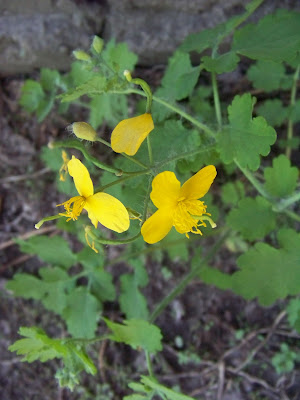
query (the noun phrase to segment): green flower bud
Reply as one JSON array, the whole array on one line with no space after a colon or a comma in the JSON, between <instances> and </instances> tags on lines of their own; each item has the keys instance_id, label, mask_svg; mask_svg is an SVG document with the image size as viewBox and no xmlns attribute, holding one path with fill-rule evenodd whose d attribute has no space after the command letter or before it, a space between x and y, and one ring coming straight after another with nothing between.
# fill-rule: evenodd
<instances>
[{"instance_id":1,"label":"green flower bud","mask_svg":"<svg viewBox=\"0 0 300 400\"><path fill-rule=\"evenodd\" d=\"M95 141L97 136L97 132L94 130L92 126L85 122L74 122L74 123L70 125L67 129L73 133L78 138L91 141Z\"/></svg>"},{"instance_id":2,"label":"green flower bud","mask_svg":"<svg viewBox=\"0 0 300 400\"><path fill-rule=\"evenodd\" d=\"M90 55L85 52L81 50L77 50L73 51L73 54L76 59L82 61L90 61L91 59Z\"/></svg>"},{"instance_id":3,"label":"green flower bud","mask_svg":"<svg viewBox=\"0 0 300 400\"><path fill-rule=\"evenodd\" d=\"M103 41L101 38L95 35L93 39L92 46L92 47L98 55L99 54L100 54L102 50L104 42Z\"/></svg>"}]
</instances>

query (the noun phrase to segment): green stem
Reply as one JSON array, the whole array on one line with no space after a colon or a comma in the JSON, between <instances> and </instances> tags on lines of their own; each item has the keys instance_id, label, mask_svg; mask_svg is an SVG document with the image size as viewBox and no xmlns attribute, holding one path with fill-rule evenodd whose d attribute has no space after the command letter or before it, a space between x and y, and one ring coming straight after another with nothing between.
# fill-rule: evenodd
<instances>
[{"instance_id":1,"label":"green stem","mask_svg":"<svg viewBox=\"0 0 300 400\"><path fill-rule=\"evenodd\" d=\"M214 103L216 116L218 125L218 129L221 130L222 128L222 118L220 102L218 87L217 83L216 74L215 72L212 72L211 75L212 84L213 92Z\"/></svg>"},{"instance_id":2,"label":"green stem","mask_svg":"<svg viewBox=\"0 0 300 400\"><path fill-rule=\"evenodd\" d=\"M131 172L123 171L121 170L108 165L101 162L96 158L90 155L82 143L76 140L67 140L65 141L59 141L51 142L49 145L50 148L59 148L63 147L72 148L79 150L84 156L84 157L95 165L99 168L115 174L115 175L120 176L124 174L129 175L133 175L137 172L140 172L138 171ZM149 168L147 167L145 166L145 168Z\"/></svg>"},{"instance_id":3,"label":"green stem","mask_svg":"<svg viewBox=\"0 0 300 400\"><path fill-rule=\"evenodd\" d=\"M106 245L112 245L127 244L132 242L139 238L141 235L140 231L137 235L136 235L130 238L124 239L114 239L100 238L95 235L92 231L88 231L88 236L92 238L92 240L98 243Z\"/></svg>"},{"instance_id":4,"label":"green stem","mask_svg":"<svg viewBox=\"0 0 300 400\"><path fill-rule=\"evenodd\" d=\"M163 310L183 291L192 279L196 277L203 265L205 265L214 255L219 249L222 245L226 238L228 237L229 231L227 230L212 247L206 255L206 256L201 259L198 266L190 271L181 281L177 286L173 288L169 294L158 304L152 313L149 318L149 323L153 323Z\"/></svg>"},{"instance_id":5,"label":"green stem","mask_svg":"<svg viewBox=\"0 0 300 400\"><path fill-rule=\"evenodd\" d=\"M284 213L291 218L298 222L300 222L300 215L297 214L289 210L283 210L282 212Z\"/></svg>"},{"instance_id":6,"label":"green stem","mask_svg":"<svg viewBox=\"0 0 300 400\"><path fill-rule=\"evenodd\" d=\"M150 140L150 136L148 134L147 139L148 154L149 156L149 162L152 167L153 164L153 156L151 144Z\"/></svg>"},{"instance_id":7,"label":"green stem","mask_svg":"<svg viewBox=\"0 0 300 400\"><path fill-rule=\"evenodd\" d=\"M150 87L147 82L139 78L132 78L130 72L127 70L124 71L124 76L125 76L128 82L133 83L140 86L143 90L146 97L147 97L146 112L147 113L151 113L152 99L153 96Z\"/></svg>"},{"instance_id":8,"label":"green stem","mask_svg":"<svg viewBox=\"0 0 300 400\"><path fill-rule=\"evenodd\" d=\"M138 165L142 167L143 168L147 169L148 168L145 164L134 158L124 153L120 153L121 155ZM94 140L97 142L99 142L105 145L110 148L111 148L111 144L103 139L102 138L98 138Z\"/></svg>"},{"instance_id":9,"label":"green stem","mask_svg":"<svg viewBox=\"0 0 300 400\"><path fill-rule=\"evenodd\" d=\"M177 155L168 159L157 164L156 165L156 169L160 168L166 164L184 158L192 156L198 154L213 150L215 147L215 145L211 145L204 148L198 149L197 149Z\"/></svg>"},{"instance_id":10,"label":"green stem","mask_svg":"<svg viewBox=\"0 0 300 400\"><path fill-rule=\"evenodd\" d=\"M215 133L207 126L196 119L178 107L171 104L155 96L153 96L153 100L160 104L161 104L170 109L192 123L194 125L205 132L206 133L211 137L215 137Z\"/></svg>"},{"instance_id":11,"label":"green stem","mask_svg":"<svg viewBox=\"0 0 300 400\"><path fill-rule=\"evenodd\" d=\"M93 338L89 339L79 338L70 338L64 339L64 342L67 343L77 343L83 345L92 344L101 341L106 340L111 338L111 334L106 334Z\"/></svg>"},{"instance_id":12,"label":"green stem","mask_svg":"<svg viewBox=\"0 0 300 400\"><path fill-rule=\"evenodd\" d=\"M119 184L123 182L133 178L139 176L145 175L150 173L150 170L146 171L139 171L137 172L133 175L122 177L114 181L102 186L95 188L95 193L104 191L106 189L117 184Z\"/></svg>"},{"instance_id":13,"label":"green stem","mask_svg":"<svg viewBox=\"0 0 300 400\"><path fill-rule=\"evenodd\" d=\"M234 160L234 161L237 166L242 172L250 182L262 196L269 200L271 199L270 195L269 194L253 175L248 169L241 166L237 160Z\"/></svg>"},{"instance_id":14,"label":"green stem","mask_svg":"<svg viewBox=\"0 0 300 400\"><path fill-rule=\"evenodd\" d=\"M293 195L286 199L280 201L277 207L277 210L280 211L281 211L293 204L300 200L300 192L295 192Z\"/></svg>"},{"instance_id":15,"label":"green stem","mask_svg":"<svg viewBox=\"0 0 300 400\"><path fill-rule=\"evenodd\" d=\"M41 220L37 223L35 224L35 228L38 229L42 226L44 222L54 220L62 217L62 215L58 214L57 215L46 217Z\"/></svg>"},{"instance_id":16,"label":"green stem","mask_svg":"<svg viewBox=\"0 0 300 400\"><path fill-rule=\"evenodd\" d=\"M142 224L146 221L147 215L148 205L150 198L150 192L151 192L153 176L151 176L149 180L147 191L144 202L144 207L142 217Z\"/></svg>"},{"instance_id":17,"label":"green stem","mask_svg":"<svg viewBox=\"0 0 300 400\"><path fill-rule=\"evenodd\" d=\"M148 372L151 378L154 378L155 377L153 371L150 355L148 351L145 351L146 360Z\"/></svg>"},{"instance_id":18,"label":"green stem","mask_svg":"<svg viewBox=\"0 0 300 400\"><path fill-rule=\"evenodd\" d=\"M294 106L296 101L297 83L299 77L300 65L300 63L297 67L293 77L293 83L291 91L290 102L290 106L292 107ZM286 150L286 155L289 159L291 157L291 153L292 149L289 143L292 140L293 136L293 122L291 118L289 118L288 123L287 138L288 142Z\"/></svg>"}]
</instances>

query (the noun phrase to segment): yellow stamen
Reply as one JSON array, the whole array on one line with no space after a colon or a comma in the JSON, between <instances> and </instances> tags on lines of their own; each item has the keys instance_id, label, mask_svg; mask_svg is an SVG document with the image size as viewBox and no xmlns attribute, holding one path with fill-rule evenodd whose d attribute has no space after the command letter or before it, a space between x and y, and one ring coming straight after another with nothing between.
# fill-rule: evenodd
<instances>
[{"instance_id":1,"label":"yellow stamen","mask_svg":"<svg viewBox=\"0 0 300 400\"><path fill-rule=\"evenodd\" d=\"M65 208L66 212L64 213L60 213L59 215L65 216L68 218L67 221L73 220L73 221L77 220L78 217L81 213L83 209L86 202L86 199L82 196L75 196L63 203L56 205L59 206L63 205Z\"/></svg>"},{"instance_id":2,"label":"yellow stamen","mask_svg":"<svg viewBox=\"0 0 300 400\"><path fill-rule=\"evenodd\" d=\"M91 228L90 226L86 226L85 229L85 238L88 245L91 249L97 253L98 253L98 251L95 247L95 245L94 240L91 244L88 238L90 233L91 233Z\"/></svg>"}]
</instances>

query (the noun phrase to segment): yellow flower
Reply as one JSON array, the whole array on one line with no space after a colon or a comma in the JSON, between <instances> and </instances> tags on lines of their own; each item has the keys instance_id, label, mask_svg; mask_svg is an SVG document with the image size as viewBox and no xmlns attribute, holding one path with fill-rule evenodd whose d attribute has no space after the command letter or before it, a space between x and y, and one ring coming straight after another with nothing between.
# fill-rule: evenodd
<instances>
[{"instance_id":1,"label":"yellow flower","mask_svg":"<svg viewBox=\"0 0 300 400\"><path fill-rule=\"evenodd\" d=\"M71 160L68 163L68 168L69 174L73 177L75 186L80 196L76 196L57 206L64 205L66 212L59 215L65 216L70 220L77 220L83 209L87 210L90 220L96 229L98 222L109 229L110 229L119 233L126 231L129 227L129 215L124 205L119 200L108 194L101 192L94 194L93 184L87 169L81 162L73 156Z\"/></svg>"},{"instance_id":2,"label":"yellow flower","mask_svg":"<svg viewBox=\"0 0 300 400\"><path fill-rule=\"evenodd\" d=\"M182 187L180 183L173 172L165 171L157 175L152 182L151 200L158 209L143 225L141 231L143 237L146 242L152 244L162 240L169 232L173 226L180 233L186 234L187 238L189 232L202 235L199 226L206 226L204 220L208 220L214 228L217 225L209 218L210 214L206 213L206 205L198 199L203 197L208 191L217 173L213 164L205 167L184 183Z\"/></svg>"},{"instance_id":3,"label":"yellow flower","mask_svg":"<svg viewBox=\"0 0 300 400\"><path fill-rule=\"evenodd\" d=\"M146 113L136 117L123 120L116 126L112 133L111 140L111 145L113 150L118 153L125 153L130 156L135 155L142 143L148 135L154 128L154 125L152 117L150 113Z\"/></svg>"}]
</instances>

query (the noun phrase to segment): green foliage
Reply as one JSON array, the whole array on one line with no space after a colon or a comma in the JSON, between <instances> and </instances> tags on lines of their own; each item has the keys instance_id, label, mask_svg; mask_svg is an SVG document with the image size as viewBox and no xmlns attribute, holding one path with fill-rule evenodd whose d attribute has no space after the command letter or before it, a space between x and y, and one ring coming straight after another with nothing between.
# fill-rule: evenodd
<instances>
[{"instance_id":1,"label":"green foliage","mask_svg":"<svg viewBox=\"0 0 300 400\"><path fill-rule=\"evenodd\" d=\"M300 300L299 298L295 298L295 299L290 300L286 310L287 312L287 316L289 323L291 326L292 327L299 332L300 332Z\"/></svg>"},{"instance_id":2,"label":"green foliage","mask_svg":"<svg viewBox=\"0 0 300 400\"><path fill-rule=\"evenodd\" d=\"M234 34L234 38L232 50L238 53L253 59L266 60L277 62L293 62L299 56L300 40L299 26L300 24L300 13L286 10L279 10L274 14L265 16L256 24L249 24L238 30Z\"/></svg>"},{"instance_id":3,"label":"green foliage","mask_svg":"<svg viewBox=\"0 0 300 400\"><path fill-rule=\"evenodd\" d=\"M37 360L44 362L55 358L62 359L65 365L62 370L58 371L57 376L61 386L68 386L72 391L76 383L78 385L78 379L77 375L82 371L85 371L90 374L95 375L96 373L96 368L91 360L85 352L84 348L81 346L65 339L50 339L42 329L34 327L21 327L19 330L19 334L27 338L25 339L21 339L17 341L9 347L9 351L14 351L19 355L24 355L22 361L32 362Z\"/></svg>"},{"instance_id":4,"label":"green foliage","mask_svg":"<svg viewBox=\"0 0 300 400\"><path fill-rule=\"evenodd\" d=\"M281 229L278 234L278 241L281 247L277 249L265 243L258 243L244 254L239 257L237 261L240 271L235 272L232 276L231 287L236 293L241 295L247 299L252 299L256 297L262 305L270 305L277 299L299 294L300 282L300 235L291 229Z\"/></svg>"},{"instance_id":5,"label":"green foliage","mask_svg":"<svg viewBox=\"0 0 300 400\"><path fill-rule=\"evenodd\" d=\"M59 236L54 236L50 237L42 235L34 237L32 237L26 241L18 239L15 240L20 246L21 251L25 253L31 254L35 254L42 260L49 263L67 268L74 264L76 258L65 239L64 239Z\"/></svg>"},{"instance_id":6,"label":"green foliage","mask_svg":"<svg viewBox=\"0 0 300 400\"><path fill-rule=\"evenodd\" d=\"M190 397L185 395L168 388L165 386L160 384L153 378L145 376L141 376L141 383L130 382L128 386L133 390L143 394L134 394L124 397L123 400L137 400L152 399L154 395L162 399L173 400L194 400Z\"/></svg>"},{"instance_id":7,"label":"green foliage","mask_svg":"<svg viewBox=\"0 0 300 400\"><path fill-rule=\"evenodd\" d=\"M15 274L13 279L7 283L6 287L14 292L15 296L19 296L28 299L33 299L40 300L46 308L59 314L61 314L64 308L66 307L68 294L74 289L74 281L70 279L67 273L62 269L58 267L54 267L52 268L39 268L39 274L41 279L35 277L29 274L23 273L19 273Z\"/></svg>"},{"instance_id":8,"label":"green foliage","mask_svg":"<svg viewBox=\"0 0 300 400\"><path fill-rule=\"evenodd\" d=\"M206 70L210 72L214 72L219 74L232 71L235 70L240 59L239 58L234 52L228 52L214 58L207 56L202 57L201 62L202 60L202 65Z\"/></svg>"},{"instance_id":9,"label":"green foliage","mask_svg":"<svg viewBox=\"0 0 300 400\"><path fill-rule=\"evenodd\" d=\"M256 110L257 114L265 118L268 123L272 126L280 126L284 123L288 116L288 108L283 106L282 101L279 99L269 99L262 102L258 107L257 105Z\"/></svg>"},{"instance_id":10,"label":"green foliage","mask_svg":"<svg viewBox=\"0 0 300 400\"><path fill-rule=\"evenodd\" d=\"M296 188L299 175L299 170L295 167L291 167L291 162L285 155L281 155L274 159L273 162L272 167L265 168L264 174L265 180L265 186L267 190L271 195L276 197L281 198L285 197L293 193Z\"/></svg>"},{"instance_id":11,"label":"green foliage","mask_svg":"<svg viewBox=\"0 0 300 400\"><path fill-rule=\"evenodd\" d=\"M67 299L67 304L63 311L63 316L66 322L69 331L72 336L79 338L84 338L89 339L93 337L95 333L97 327L97 323L100 317L100 313L102 308L100 303L95 296L90 293L86 287L78 287L70 293Z\"/></svg>"},{"instance_id":12,"label":"green foliage","mask_svg":"<svg viewBox=\"0 0 300 400\"><path fill-rule=\"evenodd\" d=\"M148 319L148 314L147 301L143 294L140 292L139 287L144 288L148 283L148 277L147 272L143 264L140 260L136 259L137 260L130 260L130 265L133 266L134 270L133 274L123 274L120 279L121 285L121 292L119 300L121 309L125 314L128 319Z\"/></svg>"},{"instance_id":13,"label":"green foliage","mask_svg":"<svg viewBox=\"0 0 300 400\"><path fill-rule=\"evenodd\" d=\"M262 89L268 92L273 90L282 89L287 89L291 88L292 84L292 80L291 76L286 75L284 65L273 61L263 60L259 60L256 64L251 66L248 70L247 75L249 80L252 81L254 87L258 89Z\"/></svg>"},{"instance_id":14,"label":"green foliage","mask_svg":"<svg viewBox=\"0 0 300 400\"><path fill-rule=\"evenodd\" d=\"M247 197L243 198L238 204L238 208L233 209L229 214L227 220L230 227L240 232L245 239L253 240L262 238L275 229L275 215L272 209L272 205L267 200L259 196L254 199Z\"/></svg>"},{"instance_id":15,"label":"green foliage","mask_svg":"<svg viewBox=\"0 0 300 400\"><path fill-rule=\"evenodd\" d=\"M286 373L290 372L294 370L294 364L298 357L296 353L290 349L288 345L286 343L282 343L280 346L280 352L279 352L272 357L271 361L273 366L278 374Z\"/></svg>"},{"instance_id":16,"label":"green foliage","mask_svg":"<svg viewBox=\"0 0 300 400\"><path fill-rule=\"evenodd\" d=\"M236 181L234 182L227 182L222 188L222 200L224 204L235 205L237 205L238 201L242 199L245 195L245 191L243 183L240 181Z\"/></svg>"},{"instance_id":17,"label":"green foliage","mask_svg":"<svg viewBox=\"0 0 300 400\"><path fill-rule=\"evenodd\" d=\"M269 126L263 117L252 118L252 111L255 99L249 94L235 96L233 102L228 108L229 125L219 134L219 147L220 155L224 163L229 163L236 159L242 167L247 167L254 171L258 169L260 164L260 154L265 156L269 154L271 145L276 141L276 131L270 126Z\"/></svg>"},{"instance_id":18,"label":"green foliage","mask_svg":"<svg viewBox=\"0 0 300 400\"><path fill-rule=\"evenodd\" d=\"M165 73L161 83L163 88L168 91L170 97L176 100L181 100L189 96L192 92L198 80L200 69L199 67L192 67L190 59L188 55L182 52L178 51L169 59L168 66Z\"/></svg>"},{"instance_id":19,"label":"green foliage","mask_svg":"<svg viewBox=\"0 0 300 400\"><path fill-rule=\"evenodd\" d=\"M111 340L118 342L124 343L130 345L133 349L142 348L150 353L155 353L162 350L161 340L162 336L160 330L157 326L151 324L144 320L140 319L132 319L123 321L124 324L115 323L111 321L106 318L103 318L108 327L112 332L109 336Z\"/></svg>"}]
</instances>

